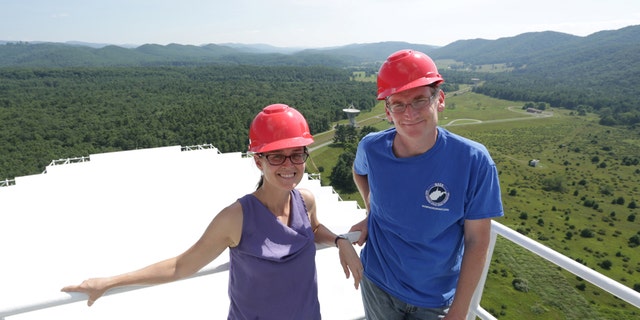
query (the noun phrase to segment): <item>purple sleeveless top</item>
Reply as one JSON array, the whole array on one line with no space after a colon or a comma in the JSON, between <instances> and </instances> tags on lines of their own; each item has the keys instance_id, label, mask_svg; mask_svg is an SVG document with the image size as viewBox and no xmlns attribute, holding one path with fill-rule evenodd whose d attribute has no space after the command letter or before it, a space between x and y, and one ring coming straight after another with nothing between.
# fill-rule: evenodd
<instances>
[{"instance_id":1,"label":"purple sleeveless top","mask_svg":"<svg viewBox=\"0 0 640 320\"><path fill-rule=\"evenodd\" d=\"M239 245L230 249L229 285L228 289L230 304L228 319L235 320L256 319L273 320L297 319L321 319L318 296L315 260L316 251L313 233L302 196L296 189L291 194L290 217L290 226L283 225L255 196L249 194L239 199L243 212L243 222L241 239Z\"/></svg>"}]
</instances>

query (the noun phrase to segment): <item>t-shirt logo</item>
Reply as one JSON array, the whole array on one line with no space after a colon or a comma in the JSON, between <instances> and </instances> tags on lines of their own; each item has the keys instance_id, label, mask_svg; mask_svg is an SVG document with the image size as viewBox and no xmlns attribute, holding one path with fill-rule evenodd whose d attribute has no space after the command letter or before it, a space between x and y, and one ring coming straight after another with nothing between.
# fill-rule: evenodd
<instances>
[{"instance_id":1,"label":"t-shirt logo","mask_svg":"<svg viewBox=\"0 0 640 320\"><path fill-rule=\"evenodd\" d=\"M428 201L430 205L434 206L439 207L443 205L448 201L449 197L449 193L445 185L441 183L435 183L427 189L425 193L426 200Z\"/></svg>"}]
</instances>

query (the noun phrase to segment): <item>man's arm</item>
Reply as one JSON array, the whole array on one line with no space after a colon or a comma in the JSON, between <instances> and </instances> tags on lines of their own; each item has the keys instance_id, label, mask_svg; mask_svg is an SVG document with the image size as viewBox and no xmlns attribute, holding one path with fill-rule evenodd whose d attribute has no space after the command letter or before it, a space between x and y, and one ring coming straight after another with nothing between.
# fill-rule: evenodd
<instances>
[{"instance_id":1,"label":"man's arm","mask_svg":"<svg viewBox=\"0 0 640 320\"><path fill-rule=\"evenodd\" d=\"M490 241L491 219L489 218L474 220L465 220L464 227L464 239L465 247L462 262L460 275L456 290L454 300L445 319L450 320L466 319L472 297L476 288L483 271L487 255L488 248Z\"/></svg>"},{"instance_id":2,"label":"man's arm","mask_svg":"<svg viewBox=\"0 0 640 320\"><path fill-rule=\"evenodd\" d=\"M351 227L350 232L357 231L361 232L359 239L356 243L361 246L365 243L368 235L367 228L370 200L370 192L368 180L368 175L363 175L357 174L353 168L352 172L354 181L364 202L367 215L362 221Z\"/></svg>"}]
</instances>

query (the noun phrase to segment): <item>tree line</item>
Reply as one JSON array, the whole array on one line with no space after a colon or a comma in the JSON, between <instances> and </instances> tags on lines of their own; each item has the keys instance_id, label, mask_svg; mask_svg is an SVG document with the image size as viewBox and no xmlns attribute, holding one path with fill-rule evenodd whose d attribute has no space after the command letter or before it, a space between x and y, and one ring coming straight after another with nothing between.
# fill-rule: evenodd
<instances>
[{"instance_id":1,"label":"tree line","mask_svg":"<svg viewBox=\"0 0 640 320\"><path fill-rule=\"evenodd\" d=\"M84 156L95 153L174 145L213 144L223 152L246 151L248 143L248 130L251 120L264 106L275 103L285 103L300 110L308 120L312 133L327 131L332 123L345 117L342 109L351 104L362 110L370 110L375 104L375 83L350 81L351 72L343 69L323 67L291 67L227 66L165 67L88 67L66 68L4 68L0 70L0 179L39 173L54 159Z\"/></svg>"},{"instance_id":2,"label":"tree line","mask_svg":"<svg viewBox=\"0 0 640 320\"><path fill-rule=\"evenodd\" d=\"M522 71L499 73L485 73L476 75L484 80L483 84L474 88L474 92L497 98L514 101L532 101L548 103L551 107L562 108L584 112L594 112L600 116L600 124L610 126L622 125L627 126L635 126L640 124L640 98L637 93L638 79L624 79L599 77L603 82L595 83L591 80L556 74L544 74Z\"/></svg>"}]
</instances>

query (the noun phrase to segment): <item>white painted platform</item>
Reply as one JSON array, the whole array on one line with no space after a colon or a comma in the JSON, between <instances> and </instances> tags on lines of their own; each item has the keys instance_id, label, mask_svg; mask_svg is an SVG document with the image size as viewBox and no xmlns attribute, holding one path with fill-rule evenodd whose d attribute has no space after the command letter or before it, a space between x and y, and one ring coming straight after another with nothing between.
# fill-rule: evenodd
<instances>
[{"instance_id":1,"label":"white painted platform","mask_svg":"<svg viewBox=\"0 0 640 320\"><path fill-rule=\"evenodd\" d=\"M219 154L216 149L181 151L181 146L90 155L88 162L47 166L46 173L16 178L15 185L0 188L0 310L13 306L59 297L66 294L59 291L63 286L78 283L89 277L110 275L135 269L180 253L196 241L217 212L241 196L254 190L260 175L251 158L243 158L241 153ZM9 317L5 319L83 319L226 319L228 308L227 286L228 272L220 273L115 295L103 297L89 309L83 301ZM364 319L360 292L355 290L351 279L346 280L338 260L338 251L334 248L318 249L317 261L320 300L323 319ZM351 201L340 201L330 187L321 187L318 181L305 178L299 187L311 189L316 195L319 219L336 233L347 232L350 226L364 218L364 211ZM212 266L229 262L226 251Z\"/></svg>"}]
</instances>

